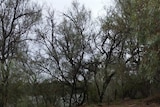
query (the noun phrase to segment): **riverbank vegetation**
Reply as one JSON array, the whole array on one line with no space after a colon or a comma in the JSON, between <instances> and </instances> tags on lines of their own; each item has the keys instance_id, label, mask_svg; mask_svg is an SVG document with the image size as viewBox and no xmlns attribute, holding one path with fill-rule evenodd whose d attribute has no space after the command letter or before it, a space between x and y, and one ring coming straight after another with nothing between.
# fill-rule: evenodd
<instances>
[{"instance_id":1,"label":"riverbank vegetation","mask_svg":"<svg viewBox=\"0 0 160 107\"><path fill-rule=\"evenodd\" d=\"M160 15L159 0L115 0L116 6L106 10L104 16L100 16L96 19L93 19L92 12L83 5L74 0L71 8L64 12L59 17L54 10L48 8L47 12L42 12L43 8L39 5L35 4L28 0L0 0L0 107L72 107L95 104L96 105L111 104L117 101L122 101L128 99L140 99L145 98L159 94L160 84L159 86L160 78ZM159 97L155 97L152 102L156 103L160 101ZM145 104L150 104L150 99Z\"/></svg>"}]
</instances>

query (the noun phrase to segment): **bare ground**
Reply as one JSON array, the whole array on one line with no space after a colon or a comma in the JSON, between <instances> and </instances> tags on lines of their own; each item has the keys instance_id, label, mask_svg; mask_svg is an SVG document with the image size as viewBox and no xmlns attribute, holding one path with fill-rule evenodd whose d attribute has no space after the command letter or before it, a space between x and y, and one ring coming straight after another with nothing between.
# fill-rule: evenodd
<instances>
[{"instance_id":1,"label":"bare ground","mask_svg":"<svg viewBox=\"0 0 160 107\"><path fill-rule=\"evenodd\" d=\"M160 107L160 95L157 95L143 99L135 99L137 100L129 99L121 101L108 105L109 104L96 105L82 106L83 107Z\"/></svg>"}]
</instances>

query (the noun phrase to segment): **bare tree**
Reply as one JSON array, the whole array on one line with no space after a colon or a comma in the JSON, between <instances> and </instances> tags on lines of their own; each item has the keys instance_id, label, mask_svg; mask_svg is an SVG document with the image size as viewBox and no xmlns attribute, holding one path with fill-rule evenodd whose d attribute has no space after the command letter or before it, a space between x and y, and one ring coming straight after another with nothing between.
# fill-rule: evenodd
<instances>
[{"instance_id":1,"label":"bare tree","mask_svg":"<svg viewBox=\"0 0 160 107\"><path fill-rule=\"evenodd\" d=\"M44 56L46 60L45 61L48 66L45 65L41 63L39 65L43 70L49 74L54 78L63 83L64 83L65 87L68 87L68 93L65 97L65 100L69 102L68 103L70 107L74 105L76 106L79 105L83 104L86 98L87 84L87 80L88 70L84 68L85 61L87 61L88 55L90 51L90 37L93 35L91 27L92 26L91 19L91 15L90 11L87 11L84 6L80 6L80 4L76 2L72 2L72 9L67 12L68 13L63 13L63 20L57 26L54 20L54 12L50 13L49 12L49 17L47 17L47 22L48 22L46 27L47 29L41 31L37 30L38 38L43 45L47 54Z\"/></svg>"},{"instance_id":2,"label":"bare tree","mask_svg":"<svg viewBox=\"0 0 160 107\"><path fill-rule=\"evenodd\" d=\"M97 93L99 97L99 102L102 103L108 86L112 78L116 73L117 71L116 67L119 62L118 60L123 57L123 50L126 37L127 36L120 32L126 27L123 25L120 26L122 27L117 27L116 24L118 23L122 23L123 20L119 19L116 17L114 17L114 11L113 13L112 11L110 16L108 13L106 17L101 19L101 27L98 34L96 35L94 39L94 43L95 49L93 50L92 61L90 61L94 64L91 64L90 71L94 73L94 79L97 90ZM118 19L113 19L116 18Z\"/></svg>"},{"instance_id":3,"label":"bare tree","mask_svg":"<svg viewBox=\"0 0 160 107\"><path fill-rule=\"evenodd\" d=\"M7 107L8 93L8 87L9 83L8 81L12 70L9 69L9 63L10 63L12 59L18 59L18 57L20 57L18 53L24 49L21 48L25 41L27 39L26 34L31 28L33 26L37 23L40 18L41 13L41 9L36 6L37 5L33 6L28 0L1 0L0 13L0 69L1 67L0 76L0 83L2 88L1 99L1 107Z\"/></svg>"}]
</instances>

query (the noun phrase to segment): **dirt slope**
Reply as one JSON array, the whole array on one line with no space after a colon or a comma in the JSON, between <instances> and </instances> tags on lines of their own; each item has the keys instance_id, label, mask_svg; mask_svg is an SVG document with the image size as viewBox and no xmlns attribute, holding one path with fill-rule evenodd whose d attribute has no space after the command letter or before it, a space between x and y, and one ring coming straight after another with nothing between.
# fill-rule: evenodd
<instances>
[{"instance_id":1,"label":"dirt slope","mask_svg":"<svg viewBox=\"0 0 160 107\"><path fill-rule=\"evenodd\" d=\"M129 99L121 101L115 103L110 105L106 104L101 105L97 105L83 106L81 107L160 107L160 95L154 95L156 96L152 96L144 99L135 99L137 100Z\"/></svg>"}]
</instances>

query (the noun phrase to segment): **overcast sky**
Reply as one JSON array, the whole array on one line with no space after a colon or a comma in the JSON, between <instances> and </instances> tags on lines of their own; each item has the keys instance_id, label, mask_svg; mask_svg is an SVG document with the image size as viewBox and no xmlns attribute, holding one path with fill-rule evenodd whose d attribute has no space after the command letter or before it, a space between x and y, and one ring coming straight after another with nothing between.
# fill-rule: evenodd
<instances>
[{"instance_id":1,"label":"overcast sky","mask_svg":"<svg viewBox=\"0 0 160 107\"><path fill-rule=\"evenodd\" d=\"M91 10L94 17L96 17L100 15L102 15L104 9L104 5L105 6L108 8L113 5L114 5L113 1L115 0L78 0L80 3L85 5L86 7L87 8ZM73 0L33 0L31 1L36 1L36 3L38 3L42 5L44 5L44 9L46 6L46 4L48 8L49 7L53 8L56 12L64 12L70 7Z\"/></svg>"}]
</instances>

